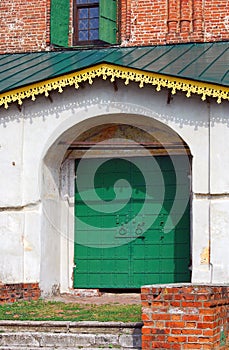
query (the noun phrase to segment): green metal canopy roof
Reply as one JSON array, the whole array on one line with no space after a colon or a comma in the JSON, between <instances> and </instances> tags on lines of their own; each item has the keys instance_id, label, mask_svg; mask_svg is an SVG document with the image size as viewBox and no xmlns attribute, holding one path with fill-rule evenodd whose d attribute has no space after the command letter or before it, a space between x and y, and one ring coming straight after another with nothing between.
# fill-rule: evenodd
<instances>
[{"instance_id":1,"label":"green metal canopy roof","mask_svg":"<svg viewBox=\"0 0 229 350\"><path fill-rule=\"evenodd\" d=\"M218 88L226 88L221 98L229 99L229 53L229 42L217 42L215 43L203 43L140 47L117 47L90 49L73 49L66 51L45 52L14 54L6 54L0 55L0 104L5 104L19 99L6 99L10 92L26 87L45 81L54 79L74 73L82 71L86 74L86 70L91 67L106 64L107 69L110 67L120 67L120 74L110 74L110 76L123 78L121 72L121 68L125 68L125 79L139 81L139 79L132 79L132 75L138 73L153 79L154 75L163 82L163 76L169 81L171 86L162 83L158 85L174 88L174 83L182 83L182 79L186 79L185 83L196 82L218 85ZM91 73L91 77L99 76L99 74ZM148 83L147 79L143 79L143 83ZM70 83L61 86L73 85ZM189 91L186 89L180 88L180 90Z\"/></svg>"}]
</instances>

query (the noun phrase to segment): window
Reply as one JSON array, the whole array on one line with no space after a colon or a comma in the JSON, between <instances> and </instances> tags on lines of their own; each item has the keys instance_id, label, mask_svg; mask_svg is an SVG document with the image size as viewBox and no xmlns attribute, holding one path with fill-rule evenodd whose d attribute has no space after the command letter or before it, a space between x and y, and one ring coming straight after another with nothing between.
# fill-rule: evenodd
<instances>
[{"instance_id":1,"label":"window","mask_svg":"<svg viewBox=\"0 0 229 350\"><path fill-rule=\"evenodd\" d=\"M87 43L99 41L99 1L91 0L75 0L74 17L74 43Z\"/></svg>"},{"instance_id":2,"label":"window","mask_svg":"<svg viewBox=\"0 0 229 350\"><path fill-rule=\"evenodd\" d=\"M118 41L116 40L117 32L117 0L73 0L73 35L69 29L70 7L70 0L51 0L51 42L53 45L67 47L72 40L73 45L101 44L103 43L114 44Z\"/></svg>"}]
</instances>

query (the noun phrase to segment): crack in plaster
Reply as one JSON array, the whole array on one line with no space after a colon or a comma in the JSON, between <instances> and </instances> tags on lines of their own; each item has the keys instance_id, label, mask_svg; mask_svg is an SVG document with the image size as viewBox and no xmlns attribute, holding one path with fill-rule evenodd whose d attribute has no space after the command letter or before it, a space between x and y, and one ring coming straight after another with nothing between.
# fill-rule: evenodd
<instances>
[{"instance_id":1,"label":"crack in plaster","mask_svg":"<svg viewBox=\"0 0 229 350\"><path fill-rule=\"evenodd\" d=\"M36 209L37 206L38 208L41 202L39 199L38 201L37 201L33 203L29 203L22 206L12 206L4 207L0 207L0 212L11 211L23 211L27 210Z\"/></svg>"},{"instance_id":2,"label":"crack in plaster","mask_svg":"<svg viewBox=\"0 0 229 350\"><path fill-rule=\"evenodd\" d=\"M214 199L212 200L217 199L228 199L229 197L229 193L221 193L217 194L203 193L193 193L193 196L197 199Z\"/></svg>"}]
</instances>

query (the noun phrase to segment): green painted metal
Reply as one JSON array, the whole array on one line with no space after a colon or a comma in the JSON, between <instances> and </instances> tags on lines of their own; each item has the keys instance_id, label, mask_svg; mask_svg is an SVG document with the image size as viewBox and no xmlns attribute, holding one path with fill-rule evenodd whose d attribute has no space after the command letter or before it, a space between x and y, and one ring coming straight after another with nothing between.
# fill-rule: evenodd
<instances>
[{"instance_id":1,"label":"green painted metal","mask_svg":"<svg viewBox=\"0 0 229 350\"><path fill-rule=\"evenodd\" d=\"M229 56L229 42L215 42L217 43L190 44L155 46L143 47L118 47L87 49L72 49L68 51L54 52L45 52L21 54L8 54L0 55L0 93L31 84L80 70L101 63L113 64L149 72L157 73L209 83L213 83L225 86L229 86L229 72L228 68ZM56 34L59 29L66 33L66 25L56 29ZM58 23L53 22L52 27ZM60 7L55 10L60 12ZM63 13L67 12L66 7ZM51 33L55 33L54 29Z\"/></svg>"},{"instance_id":2,"label":"green painted metal","mask_svg":"<svg viewBox=\"0 0 229 350\"><path fill-rule=\"evenodd\" d=\"M60 0L51 0L51 17L50 40L51 44L52 44L56 46L67 47L68 45L69 24L70 10L70 1Z\"/></svg>"},{"instance_id":3,"label":"green painted metal","mask_svg":"<svg viewBox=\"0 0 229 350\"><path fill-rule=\"evenodd\" d=\"M117 40L116 41L117 27L117 1L115 0L100 0L99 8L100 12L99 23L99 39L107 43L112 44L116 44Z\"/></svg>"},{"instance_id":4,"label":"green painted metal","mask_svg":"<svg viewBox=\"0 0 229 350\"><path fill-rule=\"evenodd\" d=\"M189 162L183 156L179 156L178 168L174 169L173 163L168 156L157 156L156 163L163 175L163 181L156 180L156 172L146 166L150 159L146 157L138 159L138 163L134 165L134 159L108 159L97 169L93 186L89 185L88 175L98 163L98 159L84 159L84 170L79 170L79 160L76 164L75 224L75 249L74 288L138 288L142 285L156 283L190 282L190 273L189 269L190 257L190 220L189 194ZM174 225L174 216L172 217L171 211L179 185L182 195L178 198L180 202L175 214L181 219ZM151 173L147 176L152 179L152 187L146 185L146 178L140 169L145 169ZM78 189L79 176L84 178L84 186ZM177 172L182 173L182 181L176 185ZM161 206L160 194L165 190ZM93 195L93 187L95 188L98 198ZM123 178L128 182L117 182ZM150 222L148 229L143 228ZM166 222L169 229L165 232ZM105 211L110 208L110 212Z\"/></svg>"}]
</instances>

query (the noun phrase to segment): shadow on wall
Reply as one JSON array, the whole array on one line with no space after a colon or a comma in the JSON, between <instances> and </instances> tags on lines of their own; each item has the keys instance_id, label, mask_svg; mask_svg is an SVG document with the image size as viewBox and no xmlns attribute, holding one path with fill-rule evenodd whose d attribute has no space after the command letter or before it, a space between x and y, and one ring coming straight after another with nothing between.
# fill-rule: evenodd
<instances>
[{"instance_id":1,"label":"shadow on wall","mask_svg":"<svg viewBox=\"0 0 229 350\"><path fill-rule=\"evenodd\" d=\"M157 114L162 123L172 122L176 124L181 128L185 125L189 125L197 129L200 127L208 127L208 122L201 111L205 111L212 105L216 110L220 110L228 102L223 102L219 106L214 99L208 99L203 102L198 95L186 98L184 93L179 92L168 101L169 92L167 89L157 92L151 87L147 86L140 90L135 83L130 83L127 88L121 79L117 81L118 91L114 91L111 83L97 80L91 86L83 86L80 90L76 91L73 87L67 87L61 95L57 92L51 92L49 98L42 96L38 96L35 102L26 100L21 107L16 104L11 105L7 111L2 107L0 122L5 128L10 122L15 121L19 122L23 119L29 119L32 124L34 118L41 118L44 122L48 121L49 115L54 115L58 119L63 112L67 112L74 115L78 109L83 112L96 108L101 109L101 114L110 113L111 109L116 109L116 113L124 113L141 115L146 116L153 116ZM211 116L211 127L216 123L222 123L229 127L229 118L225 116ZM112 95L122 97L115 101L115 98L105 98L104 93L109 89ZM148 106L142 106L142 97L148 94ZM190 118L188 111L191 111L197 107L195 119ZM90 93L94 88L97 95L90 98ZM131 95L133 91L139 97L133 100ZM125 95L125 102L122 102L123 98ZM128 94L130 98L128 103ZM103 89L104 91L100 94Z\"/></svg>"}]
</instances>

